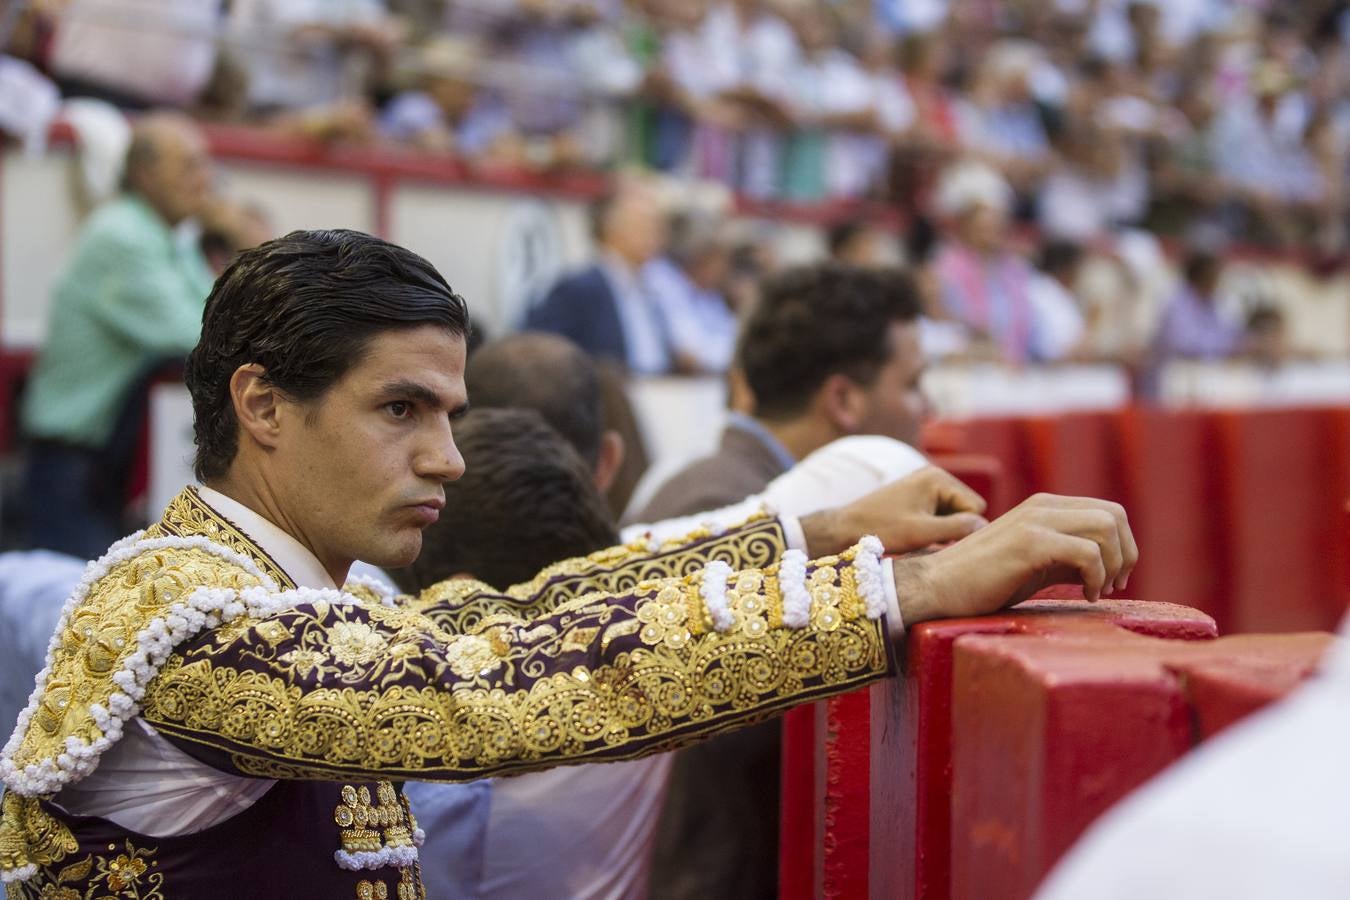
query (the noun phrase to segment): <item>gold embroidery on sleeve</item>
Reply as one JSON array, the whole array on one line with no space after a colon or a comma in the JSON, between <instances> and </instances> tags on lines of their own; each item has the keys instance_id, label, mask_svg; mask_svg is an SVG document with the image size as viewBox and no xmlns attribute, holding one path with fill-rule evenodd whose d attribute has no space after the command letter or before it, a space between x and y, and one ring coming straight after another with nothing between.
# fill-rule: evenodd
<instances>
[{"instance_id":1,"label":"gold embroidery on sleeve","mask_svg":"<svg viewBox=\"0 0 1350 900\"><path fill-rule=\"evenodd\" d=\"M689 622L707 618L696 587L698 578L642 583L627 601L582 594L541 623L507 617L476 635L447 635L420 617L389 619L380 611L338 606L323 612L298 608L285 614L293 648L273 659L270 647L246 640L227 664L213 648L199 648L191 662L172 656L148 694L143 715L156 726L187 739L225 747L250 775L283 771L313 778L360 772L449 780L526 770L566 759L617 759L674 746L737 722L874 679L887 672L886 638L881 624L843 611L864 608L847 602L848 565L824 567L810 576L809 586L824 603L808 628L772 627L782 616L774 570L737 575L729 592L735 626L723 634L705 623L696 635ZM334 663L333 641L349 642L358 631L364 642L416 643L423 653L408 661L386 652L378 660L345 666ZM298 647L324 658L321 689L294 685ZM606 664L593 666L591 653L598 641L607 653ZM244 763L254 753L266 759Z\"/></svg>"}]
</instances>

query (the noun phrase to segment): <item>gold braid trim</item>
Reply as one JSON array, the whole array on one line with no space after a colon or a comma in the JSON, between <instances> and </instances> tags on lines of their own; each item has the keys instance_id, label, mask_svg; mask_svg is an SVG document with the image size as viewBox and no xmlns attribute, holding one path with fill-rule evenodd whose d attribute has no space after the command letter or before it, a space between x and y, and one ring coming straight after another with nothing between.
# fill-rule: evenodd
<instances>
[{"instance_id":1,"label":"gold braid trim","mask_svg":"<svg viewBox=\"0 0 1350 900\"><path fill-rule=\"evenodd\" d=\"M744 523L715 536L705 528L663 543L655 551L640 541L552 565L527 583L510 587L504 593L478 580L455 579L439 582L405 603L430 617L440 628L451 633L471 633L481 629L489 618L503 615L526 620L550 613L581 596L598 592L617 594L632 591L645 582L693 575L714 559L725 561L735 570L764 568L774 562L787 547L778 521L758 513Z\"/></svg>"},{"instance_id":2,"label":"gold braid trim","mask_svg":"<svg viewBox=\"0 0 1350 900\"><path fill-rule=\"evenodd\" d=\"M262 548L238 526L209 506L201 497L195 486L188 486L169 503L159 523L147 530L147 537L166 535L205 537L253 560L263 572L284 589L296 586L290 578Z\"/></svg>"}]
</instances>

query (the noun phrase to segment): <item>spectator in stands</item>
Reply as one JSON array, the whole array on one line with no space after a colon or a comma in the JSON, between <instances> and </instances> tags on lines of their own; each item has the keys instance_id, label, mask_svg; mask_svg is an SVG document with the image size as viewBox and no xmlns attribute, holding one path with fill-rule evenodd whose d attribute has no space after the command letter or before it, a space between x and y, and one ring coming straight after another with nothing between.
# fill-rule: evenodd
<instances>
[{"instance_id":1,"label":"spectator in stands","mask_svg":"<svg viewBox=\"0 0 1350 900\"><path fill-rule=\"evenodd\" d=\"M407 142L426 150L454 153L470 161L512 155L509 147L514 144L514 127L505 104L491 91L481 89L476 82L476 69L484 60L480 46L466 39L441 37L418 53L419 88L399 93L388 105L380 117L380 132L385 138Z\"/></svg>"},{"instance_id":2,"label":"spectator in stands","mask_svg":"<svg viewBox=\"0 0 1350 900\"><path fill-rule=\"evenodd\" d=\"M1038 200L1038 220L1045 234L1052 238L1081 242L1108 237L1117 227L1137 225L1148 211L1149 185L1145 171L1131 152L1126 136L1120 128L1099 126L1093 119L1068 123L1058 142L1064 163L1047 177L1041 188Z\"/></svg>"},{"instance_id":3,"label":"spectator in stands","mask_svg":"<svg viewBox=\"0 0 1350 900\"><path fill-rule=\"evenodd\" d=\"M873 271L830 264L788 271L769 282L738 343L738 361L754 399L754 416L731 413L718 451L681 471L662 486L638 518L650 522L722 507L754 494L813 451L844 435L879 434L915 444L927 406L918 386L923 363L918 344L919 298L908 277L897 271ZM651 889L653 898L762 897L774 894L777 860L778 726L775 722L709 741L678 759L660 835Z\"/></svg>"},{"instance_id":4,"label":"spectator in stands","mask_svg":"<svg viewBox=\"0 0 1350 900\"><path fill-rule=\"evenodd\" d=\"M640 277L642 268L661 251L667 239L664 215L655 192L638 182L626 182L592 205L591 224L598 251L595 263L560 280L540 303L527 313L527 328L564 335L596 357L616 361L636 374L651 375L669 373L673 365L670 335L657 306Z\"/></svg>"},{"instance_id":5,"label":"spectator in stands","mask_svg":"<svg viewBox=\"0 0 1350 900\"><path fill-rule=\"evenodd\" d=\"M793 73L791 100L795 129L788 141L783 187L786 198L801 201L817 201L827 198L860 198L872 187L880 173L872 149L881 132L875 85L857 58L840 45L839 25L834 11L814 2L797 9L793 18L802 56Z\"/></svg>"},{"instance_id":6,"label":"spectator in stands","mask_svg":"<svg viewBox=\"0 0 1350 900\"><path fill-rule=\"evenodd\" d=\"M937 35L913 33L902 38L896 51L904 89L913 104L913 124L895 148L891 169L891 192L898 201L912 208L927 209L931 191L937 180L942 165L959 147L957 104L943 79L945 67L945 45Z\"/></svg>"},{"instance_id":7,"label":"spectator in stands","mask_svg":"<svg viewBox=\"0 0 1350 900\"><path fill-rule=\"evenodd\" d=\"M737 319L721 292L730 272L731 249L726 228L720 217L689 211L672 216L668 252L646 264L641 272L644 286L654 299L670 335L675 370L684 373L724 373L731 363L738 329Z\"/></svg>"},{"instance_id":8,"label":"spectator in stands","mask_svg":"<svg viewBox=\"0 0 1350 900\"><path fill-rule=\"evenodd\" d=\"M958 128L961 139L966 148L997 168L1020 190L1032 189L1047 170L1050 159L1050 146L1040 115L1032 100L1030 79L1039 60L1038 52L1034 46L1023 42L1005 42L994 47L982 60L969 96L958 107Z\"/></svg>"},{"instance_id":9,"label":"spectator in stands","mask_svg":"<svg viewBox=\"0 0 1350 900\"><path fill-rule=\"evenodd\" d=\"M898 260L897 245L894 237L872 222L865 219L856 218L843 221L831 227L827 232L826 241L830 259L840 264L862 267L877 267L895 264Z\"/></svg>"},{"instance_id":10,"label":"spectator in stands","mask_svg":"<svg viewBox=\"0 0 1350 900\"><path fill-rule=\"evenodd\" d=\"M977 340L991 341L1004 360L1020 364L1032 357L1037 325L1029 294L1032 270L1025 260L1007 248L1007 232L1012 193L1008 185L996 172L979 163L962 163L949 169L944 175L937 200L938 209L951 221L950 231L934 262L943 312L938 318L952 318L965 324Z\"/></svg>"},{"instance_id":11,"label":"spectator in stands","mask_svg":"<svg viewBox=\"0 0 1350 900\"><path fill-rule=\"evenodd\" d=\"M614 157L618 138L612 105L635 94L644 75L613 28L613 4L599 4L583 0L524 0L488 10L485 4L466 4L455 11L453 20L465 23L486 42L488 55L497 71L494 75L515 128L523 136L523 164L541 169L604 164Z\"/></svg>"},{"instance_id":12,"label":"spectator in stands","mask_svg":"<svg viewBox=\"0 0 1350 900\"><path fill-rule=\"evenodd\" d=\"M1247 318L1246 324L1247 346L1252 359L1258 365L1273 369L1288 361L1291 355L1286 318L1280 308L1272 305L1262 305L1253 309Z\"/></svg>"},{"instance_id":13,"label":"spectator in stands","mask_svg":"<svg viewBox=\"0 0 1350 900\"><path fill-rule=\"evenodd\" d=\"M201 212L210 188L210 164L204 139L188 121L161 113L139 121L126 156L123 194L94 213L86 223L55 286L46 342L38 356L23 404L21 422L29 444L27 482L32 543L88 559L99 554L123 532L120 517L131 450L140 432L125 421L137 399L138 385L162 362L183 357L198 341L203 305L213 279L198 246L180 242L173 228Z\"/></svg>"},{"instance_id":14,"label":"spectator in stands","mask_svg":"<svg viewBox=\"0 0 1350 900\"><path fill-rule=\"evenodd\" d=\"M716 72L726 74L718 85L720 98L737 109L748 128L738 139L739 176L732 174L738 187L751 197L768 198L779 192L784 142L780 131L792 122L789 93L793 74L800 61L800 46L789 24L762 0L728 0L712 6L703 26L702 39L705 43L705 57Z\"/></svg>"},{"instance_id":15,"label":"spectator in stands","mask_svg":"<svg viewBox=\"0 0 1350 900\"><path fill-rule=\"evenodd\" d=\"M1218 290L1223 263L1219 255L1206 251L1192 251L1184 262L1182 283L1164 309L1149 351L1150 370L1146 375L1146 393L1156 395L1161 368L1176 360L1220 360L1234 357L1243 352L1246 343L1242 326L1226 319L1218 307Z\"/></svg>"},{"instance_id":16,"label":"spectator in stands","mask_svg":"<svg viewBox=\"0 0 1350 900\"><path fill-rule=\"evenodd\" d=\"M1032 278L1027 292L1038 324L1035 359L1046 362L1064 361L1080 357L1085 353L1086 323L1074 290L1083 259L1083 249L1078 245L1063 241L1049 241L1042 247L1037 271Z\"/></svg>"},{"instance_id":17,"label":"spectator in stands","mask_svg":"<svg viewBox=\"0 0 1350 900\"><path fill-rule=\"evenodd\" d=\"M228 25L243 55L250 78L250 106L263 113L308 110L342 101L364 103L370 76L388 62L403 35L401 23L388 14L382 0L351 0L341 3L325 3L314 0L232 0Z\"/></svg>"},{"instance_id":18,"label":"spectator in stands","mask_svg":"<svg viewBox=\"0 0 1350 900\"><path fill-rule=\"evenodd\" d=\"M1266 231L1268 237L1285 242L1293 240L1295 233L1290 218L1291 207L1312 204L1323 187L1319 167L1303 143L1304 125L1288 113L1283 101L1292 89L1291 74L1277 63L1265 62L1258 66L1252 76L1253 100L1227 104L1214 128L1214 155L1219 171L1241 191L1244 204L1257 225Z\"/></svg>"},{"instance_id":19,"label":"spectator in stands","mask_svg":"<svg viewBox=\"0 0 1350 900\"><path fill-rule=\"evenodd\" d=\"M59 11L48 66L65 95L93 97L127 109L143 110L156 106L188 107L193 104L210 79L216 59L221 5L217 0L71 0Z\"/></svg>"}]
</instances>

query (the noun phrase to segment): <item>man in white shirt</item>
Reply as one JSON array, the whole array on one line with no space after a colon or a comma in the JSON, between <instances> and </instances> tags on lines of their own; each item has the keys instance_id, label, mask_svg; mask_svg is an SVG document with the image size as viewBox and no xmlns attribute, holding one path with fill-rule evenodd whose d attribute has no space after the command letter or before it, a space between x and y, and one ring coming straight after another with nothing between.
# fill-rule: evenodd
<instances>
[{"instance_id":1,"label":"man in white shirt","mask_svg":"<svg viewBox=\"0 0 1350 900\"><path fill-rule=\"evenodd\" d=\"M670 337L676 370L688 373L725 373L731 363L738 331L738 321L722 292L731 268L731 245L724 223L717 217L688 212L673 216L670 227L671 241L666 254L649 261L640 272L644 288L653 299Z\"/></svg>"}]
</instances>

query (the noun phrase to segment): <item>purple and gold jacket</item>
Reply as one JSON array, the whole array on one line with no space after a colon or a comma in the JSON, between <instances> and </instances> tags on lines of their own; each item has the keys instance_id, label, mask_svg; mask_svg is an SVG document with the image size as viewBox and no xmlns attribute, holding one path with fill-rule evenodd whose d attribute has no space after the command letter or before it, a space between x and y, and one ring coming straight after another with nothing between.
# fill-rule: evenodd
<instances>
[{"instance_id":1,"label":"purple and gold jacket","mask_svg":"<svg viewBox=\"0 0 1350 900\"><path fill-rule=\"evenodd\" d=\"M283 895L302 897L409 898L422 896L417 857L421 834L394 781L461 781L564 764L624 759L665 750L882 677L894 667L885 628L876 541L812 563L786 547L780 523L764 515L723 533L698 532L662 546L627 545L552 566L531 582L501 592L477 582L450 581L412 597L392 597L358 584L343 591L298 589L257 544L188 488L171 503L160 523L117 544L89 569L64 611L36 689L0 759L6 790L0 822L0 869L9 897L72 900L85 897L196 898ZM74 816L58 805L61 787L84 778L137 714L183 751L220 771L277 781L251 808L202 832L172 837L140 836L103 819Z\"/></svg>"}]
</instances>

